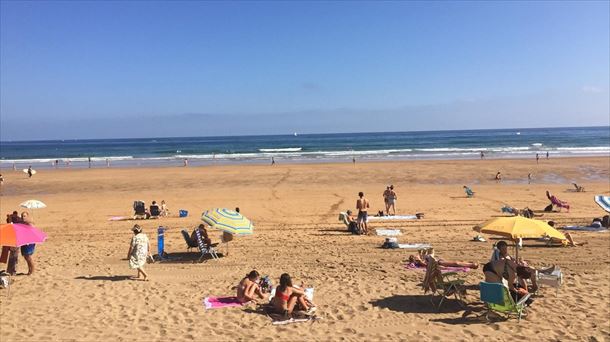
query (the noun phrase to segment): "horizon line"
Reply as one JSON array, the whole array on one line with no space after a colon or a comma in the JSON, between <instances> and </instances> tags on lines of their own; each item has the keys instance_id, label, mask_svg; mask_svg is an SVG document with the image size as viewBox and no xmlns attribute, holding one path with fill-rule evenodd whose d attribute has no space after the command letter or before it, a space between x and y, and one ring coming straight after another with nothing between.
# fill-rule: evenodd
<instances>
[{"instance_id":1,"label":"horizon line","mask_svg":"<svg viewBox=\"0 0 610 342\"><path fill-rule=\"evenodd\" d=\"M415 133L438 132L465 132L480 131L503 130L521 130L544 129L579 128L610 128L610 124L606 125L586 126L567 126L533 127L494 128L462 129L419 130L399 131L372 131L350 132L311 133L299 133L299 132L280 134L259 134L225 135L197 136L190 136L142 137L130 138L126 137L114 138L92 138L80 139L76 138L62 139L19 140L0 140L0 144L6 143L39 142L89 141L104 140L127 140L166 139L177 139L200 138L220 138L243 137L263 137L286 136L291 136L295 133L306 136L321 135L373 134L392 133Z\"/></svg>"}]
</instances>

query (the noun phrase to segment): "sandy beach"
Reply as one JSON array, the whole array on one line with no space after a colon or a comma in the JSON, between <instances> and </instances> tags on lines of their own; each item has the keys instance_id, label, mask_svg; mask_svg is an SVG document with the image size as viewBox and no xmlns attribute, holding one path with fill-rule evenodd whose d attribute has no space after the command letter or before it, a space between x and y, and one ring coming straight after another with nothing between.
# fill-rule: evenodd
<instances>
[{"instance_id":1,"label":"sandy beach","mask_svg":"<svg viewBox=\"0 0 610 342\"><path fill-rule=\"evenodd\" d=\"M610 233L574 232L573 237L588 244L581 247L544 247L543 243L528 240L519 254L535 266L558 265L565 271L564 286L558 291L543 287L524 319L493 322L463 316L465 310L451 300L438 313L420 287L423 272L404 269L405 261L412 250L381 250L382 236L352 236L337 219L339 211L354 210L358 191L363 191L371 202L372 212L383 209L382 191L391 183L398 193L397 214L426 213L423 220L371 223L372 228L401 229L400 243L431 243L441 259L487 262L495 240L486 235L487 242L473 242L473 226L497 215L504 204L541 210L548 204L545 189L572 205L571 212L545 213L542 219L555 221L559 225L585 225L606 213L592 201L595 194L610 194L610 158L554 158L537 163L534 159L508 160L420 161L325 164L230 165L198 167L42 170L31 179L21 172L1 170L5 180L0 198L3 215L15 211L23 200L39 199L49 206L34 212L35 225L50 235L47 241L36 248L37 271L31 276L17 275L9 297L0 289L0 336L7 341L60 341L253 340L518 340L563 340L610 341ZM252 307L206 310L202 303L204 296L234 295L232 288L252 268L269 277L277 284L280 274L287 271L295 280L315 287L319 321L274 327L268 317L252 311ZM179 230L191 230L199 224L202 211L217 207L237 208L255 223L255 235L235 238L230 244L230 253L217 260L193 263ZM132 201L140 199L149 202L166 200L173 217L136 222L142 225L156 254L156 227L167 226L165 251L184 259L146 265L150 282L128 280L135 274L125 261L134 221L107 221L112 216L132 215ZM467 283L466 308L478 315L483 307L476 285L484 278L480 269L460 275ZM477 196L466 198L461 185L471 185ZM586 192L573 192L572 181L586 187ZM178 208L190 211L188 218L177 218ZM498 185L492 178L500 170L505 180ZM18 272L27 272L26 262L20 259ZM218 243L220 232L212 231L211 239ZM532 184L527 184L527 173L535 175Z\"/></svg>"}]
</instances>

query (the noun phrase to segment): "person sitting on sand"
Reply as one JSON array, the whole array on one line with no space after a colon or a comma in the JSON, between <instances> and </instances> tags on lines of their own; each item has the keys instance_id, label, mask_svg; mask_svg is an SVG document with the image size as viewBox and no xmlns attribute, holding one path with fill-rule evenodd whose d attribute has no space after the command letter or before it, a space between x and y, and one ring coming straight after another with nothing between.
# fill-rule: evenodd
<instances>
[{"instance_id":1,"label":"person sitting on sand","mask_svg":"<svg viewBox=\"0 0 610 342\"><path fill-rule=\"evenodd\" d=\"M133 269L137 269L137 276L131 279L140 280L140 275L144 276L142 280L147 281L148 276L144 269L144 265L146 264L150 249L150 243L147 235L143 233L142 228L136 224L132 229L134 235L131 240L127 258L129 261L129 267Z\"/></svg>"},{"instance_id":2,"label":"person sitting on sand","mask_svg":"<svg viewBox=\"0 0 610 342\"><path fill-rule=\"evenodd\" d=\"M408 260L410 264L412 264L417 267L427 267L427 263L425 260L425 255L434 255L433 250L420 250L417 255L410 255ZM468 262L454 261L439 259L437 262L439 266L448 267L461 267L473 269L477 269L479 266L479 264L475 262Z\"/></svg>"},{"instance_id":3,"label":"person sitting on sand","mask_svg":"<svg viewBox=\"0 0 610 342\"><path fill-rule=\"evenodd\" d=\"M305 293L302 288L298 288L293 286L291 278L289 274L285 273L281 275L279 285L276 289L275 295L272 300L271 303L275 311L281 314L288 316L292 314L295 309L305 311L309 314L315 312L315 307L305 299Z\"/></svg>"},{"instance_id":4,"label":"person sitting on sand","mask_svg":"<svg viewBox=\"0 0 610 342\"><path fill-rule=\"evenodd\" d=\"M528 294L526 279L532 280L532 289L535 293L537 289L534 273L529 267L519 265L512 260L502 259L503 260L491 261L484 265L483 270L485 277L485 282L499 283L503 283L507 286L512 297L519 299ZM531 304L531 300L528 300L528 305Z\"/></svg>"},{"instance_id":5,"label":"person sitting on sand","mask_svg":"<svg viewBox=\"0 0 610 342\"><path fill-rule=\"evenodd\" d=\"M237 288L237 296L238 300L242 303L250 302L251 301L255 301L255 296L257 296L261 299L266 299L267 295L263 293L259 285L260 277L259 273L255 270L253 270L248 274L241 280Z\"/></svg>"},{"instance_id":6,"label":"person sitting on sand","mask_svg":"<svg viewBox=\"0 0 610 342\"><path fill-rule=\"evenodd\" d=\"M160 211L161 209L160 215L164 217L166 217L170 215L170 212L167 206L165 201L163 199L161 202Z\"/></svg>"},{"instance_id":7,"label":"person sitting on sand","mask_svg":"<svg viewBox=\"0 0 610 342\"><path fill-rule=\"evenodd\" d=\"M346 216L345 216L347 223L348 231L352 233L353 234L359 234L359 230L358 225L352 214L352 212L351 210L347 210L346 212Z\"/></svg>"},{"instance_id":8,"label":"person sitting on sand","mask_svg":"<svg viewBox=\"0 0 610 342\"><path fill-rule=\"evenodd\" d=\"M499 170L495 176L495 181L498 183L500 183L502 179L502 176L500 171Z\"/></svg>"},{"instance_id":9,"label":"person sitting on sand","mask_svg":"<svg viewBox=\"0 0 610 342\"><path fill-rule=\"evenodd\" d=\"M551 237L550 239L550 243L561 244L565 246L575 247L580 246L587 244L587 242L576 242L573 237L569 232L565 232L563 233L566 238L566 240L562 240L557 238ZM547 224L552 227L554 228L555 226L555 222L553 221L548 221Z\"/></svg>"}]
</instances>

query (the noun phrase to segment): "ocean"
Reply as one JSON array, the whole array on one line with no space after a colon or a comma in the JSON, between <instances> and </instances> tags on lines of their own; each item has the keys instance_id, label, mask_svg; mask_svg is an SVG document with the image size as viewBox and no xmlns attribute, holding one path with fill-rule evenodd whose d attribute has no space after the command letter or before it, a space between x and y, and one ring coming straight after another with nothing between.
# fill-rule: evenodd
<instances>
[{"instance_id":1,"label":"ocean","mask_svg":"<svg viewBox=\"0 0 610 342\"><path fill-rule=\"evenodd\" d=\"M536 153L545 159L547 151L551 157L563 156L610 156L610 127L574 127L570 128L542 128L442 131L325 134L304 134L256 136L198 137L165 138L109 139L0 142L0 168L32 166L36 168L54 167L56 159L59 166L88 167L90 158L93 167L104 166L181 166L186 158L190 165L208 165L214 163L270 163L272 156L276 163L347 162L366 160L458 159L478 159L482 151L486 158L534 158Z\"/></svg>"}]
</instances>

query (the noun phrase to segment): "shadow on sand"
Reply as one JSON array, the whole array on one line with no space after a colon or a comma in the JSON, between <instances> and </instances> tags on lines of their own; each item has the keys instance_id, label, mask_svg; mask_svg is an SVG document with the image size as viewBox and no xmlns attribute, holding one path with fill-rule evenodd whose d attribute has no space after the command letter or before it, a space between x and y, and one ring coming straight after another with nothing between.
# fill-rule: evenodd
<instances>
[{"instance_id":1,"label":"shadow on sand","mask_svg":"<svg viewBox=\"0 0 610 342\"><path fill-rule=\"evenodd\" d=\"M192 251L194 252L184 252L170 253L166 255L164 259L159 259L159 255L154 255L155 263L174 263L178 264L183 263L198 263L201 257L201 253L197 251L198 252ZM206 254L200 262L205 262L209 261L213 259L210 254ZM218 258L223 258L224 254L217 251Z\"/></svg>"},{"instance_id":2,"label":"shadow on sand","mask_svg":"<svg viewBox=\"0 0 610 342\"><path fill-rule=\"evenodd\" d=\"M132 276L124 275L117 275L113 276L81 276L75 277L75 279L86 280L93 280L112 281L120 281L129 280L133 277Z\"/></svg>"}]
</instances>

